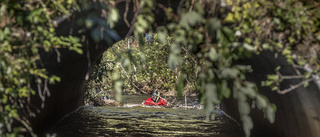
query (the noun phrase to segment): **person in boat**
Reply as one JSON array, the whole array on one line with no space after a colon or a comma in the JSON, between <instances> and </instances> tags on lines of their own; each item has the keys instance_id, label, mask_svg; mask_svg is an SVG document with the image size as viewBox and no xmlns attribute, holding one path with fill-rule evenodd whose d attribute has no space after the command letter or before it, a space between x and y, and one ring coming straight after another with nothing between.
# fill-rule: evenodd
<instances>
[{"instance_id":1,"label":"person in boat","mask_svg":"<svg viewBox=\"0 0 320 137\"><path fill-rule=\"evenodd\" d=\"M166 103L165 99L164 99L160 97L160 93L156 91L154 93L153 91L151 98L149 98L142 102L142 104L152 106L165 106L166 104Z\"/></svg>"}]
</instances>

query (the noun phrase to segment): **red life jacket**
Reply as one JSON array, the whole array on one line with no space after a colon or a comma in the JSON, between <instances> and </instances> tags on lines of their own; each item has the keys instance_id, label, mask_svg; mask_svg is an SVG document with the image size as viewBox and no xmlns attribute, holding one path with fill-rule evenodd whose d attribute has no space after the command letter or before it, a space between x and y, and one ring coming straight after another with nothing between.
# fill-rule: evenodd
<instances>
[{"instance_id":1,"label":"red life jacket","mask_svg":"<svg viewBox=\"0 0 320 137\"><path fill-rule=\"evenodd\" d=\"M155 102L151 99L153 98L149 98L144 101L144 105L155 106L165 106L166 104L165 100L161 98L160 99L158 102Z\"/></svg>"}]
</instances>

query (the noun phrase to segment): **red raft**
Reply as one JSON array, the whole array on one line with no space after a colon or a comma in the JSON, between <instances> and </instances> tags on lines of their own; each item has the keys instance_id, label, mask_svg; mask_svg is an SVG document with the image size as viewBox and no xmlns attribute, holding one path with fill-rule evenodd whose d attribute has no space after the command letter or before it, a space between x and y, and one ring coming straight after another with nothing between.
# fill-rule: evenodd
<instances>
[{"instance_id":1,"label":"red raft","mask_svg":"<svg viewBox=\"0 0 320 137\"><path fill-rule=\"evenodd\" d=\"M158 102L153 101L152 98L150 98L146 99L143 103L144 105L155 106L165 106L166 105L166 101L163 99L161 98L160 97Z\"/></svg>"}]
</instances>

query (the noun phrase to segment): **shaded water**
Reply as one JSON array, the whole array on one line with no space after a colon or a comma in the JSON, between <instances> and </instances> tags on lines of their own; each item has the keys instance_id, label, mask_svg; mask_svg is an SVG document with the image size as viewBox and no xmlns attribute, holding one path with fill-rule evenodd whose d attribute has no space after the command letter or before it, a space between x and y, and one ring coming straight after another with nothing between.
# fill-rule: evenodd
<instances>
[{"instance_id":1,"label":"shaded water","mask_svg":"<svg viewBox=\"0 0 320 137\"><path fill-rule=\"evenodd\" d=\"M206 121L205 118L203 109L179 109L159 107L125 107L103 106L99 107L87 106L83 106L73 113L72 113L56 125L52 132L55 132L59 136L80 136L86 137L89 136L196 136L239 137L243 136L241 128L231 120L223 115L218 115L214 121ZM134 104L139 102L139 105L147 96L129 96L130 100L125 98L127 104Z\"/></svg>"}]
</instances>

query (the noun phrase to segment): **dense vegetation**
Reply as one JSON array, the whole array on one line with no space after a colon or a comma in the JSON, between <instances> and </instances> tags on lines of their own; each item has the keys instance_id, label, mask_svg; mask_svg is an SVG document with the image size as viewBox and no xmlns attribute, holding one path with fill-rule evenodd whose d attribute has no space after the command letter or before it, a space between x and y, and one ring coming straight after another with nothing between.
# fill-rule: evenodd
<instances>
[{"instance_id":1,"label":"dense vegetation","mask_svg":"<svg viewBox=\"0 0 320 137\"><path fill-rule=\"evenodd\" d=\"M42 96L43 102L48 93L45 92L41 93L43 83L50 83L59 82L60 78L56 76L47 74L45 69L39 68L36 63L40 60L38 53L39 50L44 50L49 51L51 47L60 48L68 48L76 50L81 46L80 39L72 36L66 37L59 37L55 36L55 26L54 21L59 16L69 14L74 11L69 9L74 7L75 1L18 1L5 0L1 1L0 14L0 64L0 99L1 103L0 108L0 134L7 136L18 134L27 131L33 134L27 118L35 116L35 112L30 111L30 94L35 94L37 89L32 89L30 85L33 80L39 85L39 96ZM12 127L13 120L19 121L23 127Z\"/></svg>"},{"instance_id":2,"label":"dense vegetation","mask_svg":"<svg viewBox=\"0 0 320 137\"><path fill-rule=\"evenodd\" d=\"M187 0L181 4L176 12L172 8L159 5L152 1L140 1L139 10L134 27L134 36L139 44L131 39L127 39L119 43L109 51L116 54L107 54L102 59L99 69L93 73L97 87L97 92L113 90L120 97L122 91L141 92L160 88L164 91L171 90L174 84L178 95L183 95L185 85L197 92L205 106L208 118L212 116L214 105L219 104L222 99L230 97L231 93L238 101L239 110L245 133L249 135L254 123L249 116L251 103L248 99L255 100L256 106L263 111L270 122L274 122L274 115L276 108L268 99L257 91L255 84L246 80L245 74L251 71L250 66L234 65L234 61L248 57L252 54L257 54L264 50L273 50L286 57L288 62L297 70L305 69L305 73L299 73L295 76L285 76L280 74L278 67L276 74L267 76L267 80L261 85L268 86L282 95L302 85L306 85L317 78L312 76L319 75L320 65L319 57L320 49L318 44L320 40L319 19L319 2L298 0L228 0L219 2L213 1L201 1ZM44 50L48 51L57 48L68 48L81 54L80 45L81 39L72 36L64 37L57 37L55 33L55 19L64 15L67 16L73 12L90 8L85 0L78 3L72 0L65 1L60 0L16 1L6 0L1 2L0 13L0 113L0 132L6 135L20 133L26 130L32 134L28 121L28 117L36 115L28 110L29 95L37 93L30 86L31 80L41 85L46 82L52 83L59 82L59 77L47 75L45 70L35 64L39 59L38 50ZM157 5L166 12L167 20L171 22L165 26L158 26L156 32L148 32L156 34L154 42L145 42L144 35L148 30L152 30L155 16L153 11ZM109 8L108 22L92 18L83 23L92 31L92 37L98 42L101 37L91 27L95 23L112 27L119 16L116 9ZM294 78L302 79L302 82L287 89L280 89L278 84L284 80ZM11 127L13 120L21 122L24 127ZM40 87L38 95L44 99L48 93L40 91L44 87ZM99 1L100 5L108 5L112 2ZM112 83L112 88L103 86L105 82ZM125 46L133 46L128 48L122 48Z\"/></svg>"},{"instance_id":3,"label":"dense vegetation","mask_svg":"<svg viewBox=\"0 0 320 137\"><path fill-rule=\"evenodd\" d=\"M112 75L118 73L123 82L122 94L149 94L154 91L157 91L163 94L174 96L176 93L176 84L182 73L180 72L186 72L187 85L184 89L184 93L191 94L195 92L195 81L199 71L196 65L195 56L190 54L185 47L180 47L185 50L182 51L182 55L185 60L185 63L180 65L174 70L170 70L167 63L170 50L170 46L173 42L173 38L168 38L165 44L160 43L157 35L149 35L147 34L145 46L139 46L138 42L131 37L117 43L105 53L104 54L99 64L95 67L90 80L87 85L87 90L85 100L85 104L87 104L91 101L97 101L105 96L112 97L111 92L113 92L112 85Z\"/></svg>"}]
</instances>

